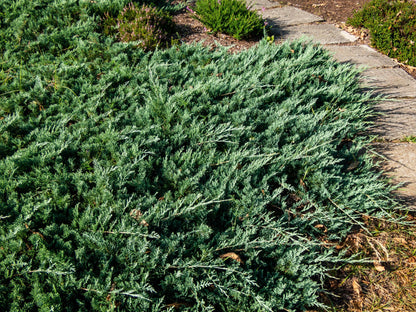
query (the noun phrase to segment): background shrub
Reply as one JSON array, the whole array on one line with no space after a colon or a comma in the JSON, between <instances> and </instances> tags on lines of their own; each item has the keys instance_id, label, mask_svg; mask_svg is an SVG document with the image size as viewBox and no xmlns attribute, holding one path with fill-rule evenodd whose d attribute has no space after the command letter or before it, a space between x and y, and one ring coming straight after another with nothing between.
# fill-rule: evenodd
<instances>
[{"instance_id":1,"label":"background shrub","mask_svg":"<svg viewBox=\"0 0 416 312\"><path fill-rule=\"evenodd\" d=\"M142 5L141 7L137 7L132 3L131 3L122 10L116 18L111 17L108 13L104 23L104 33L109 34L116 32L118 39L123 42L127 42L136 41L138 46L146 50L153 50L157 47L167 47L171 42L171 36L174 34L175 30L174 24L171 17L167 12L148 5Z\"/></svg>"},{"instance_id":2,"label":"background shrub","mask_svg":"<svg viewBox=\"0 0 416 312\"><path fill-rule=\"evenodd\" d=\"M391 57L396 58L401 62L412 66L416 66L416 6L414 2L407 0L400 1L384 0L373 0L364 5L363 9L355 13L353 17L348 20L348 23L356 27L364 27L370 29L370 38L372 45L382 52Z\"/></svg>"},{"instance_id":3,"label":"background shrub","mask_svg":"<svg viewBox=\"0 0 416 312\"><path fill-rule=\"evenodd\" d=\"M259 36L263 34L264 22L258 13L249 9L245 0L197 0L194 10L196 14L195 17L214 33L219 33L217 32L228 34L239 40L245 38Z\"/></svg>"}]
</instances>

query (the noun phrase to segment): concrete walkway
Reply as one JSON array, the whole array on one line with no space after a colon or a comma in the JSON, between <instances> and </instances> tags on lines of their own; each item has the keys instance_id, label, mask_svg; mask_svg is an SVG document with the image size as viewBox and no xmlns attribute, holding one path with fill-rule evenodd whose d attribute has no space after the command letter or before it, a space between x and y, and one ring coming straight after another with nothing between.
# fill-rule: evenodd
<instances>
[{"instance_id":1,"label":"concrete walkway","mask_svg":"<svg viewBox=\"0 0 416 312\"><path fill-rule=\"evenodd\" d=\"M393 182L400 182L404 183L398 194L409 208L416 209L416 144L401 142L405 137L416 136L416 80L399 67L398 63L386 56L379 53L367 45L362 45L357 43L358 38L326 22L320 17L291 6L282 6L278 1L260 0L253 0L254 8L259 10L272 28L272 32L277 40L291 40L307 36L314 42L321 44L330 51L334 53L334 58L341 62L347 62L367 68L363 73L363 84L375 87L378 92L387 96L388 100L382 102L376 106L376 110L384 114L377 118L375 126L371 133L380 137L377 143L373 143L374 152L380 155L383 160L383 167L387 175L393 178Z\"/></svg>"}]
</instances>

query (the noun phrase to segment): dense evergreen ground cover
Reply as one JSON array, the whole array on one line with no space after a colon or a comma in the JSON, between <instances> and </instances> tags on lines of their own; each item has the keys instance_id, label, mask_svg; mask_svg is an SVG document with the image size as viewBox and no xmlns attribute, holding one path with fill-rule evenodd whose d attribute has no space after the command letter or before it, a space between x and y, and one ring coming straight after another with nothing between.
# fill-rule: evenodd
<instances>
[{"instance_id":1,"label":"dense evergreen ground cover","mask_svg":"<svg viewBox=\"0 0 416 312\"><path fill-rule=\"evenodd\" d=\"M2 1L0 5L1 23L0 102L0 305L4 311L110 311L157 311L178 309L182 311L296 311L319 305L318 296L330 270L350 260L333 248L355 227L363 226L362 217L368 215L387 217L391 213L390 189L372 168L372 161L362 150L368 140L359 134L367 128L366 118L371 115L370 95L360 92L356 70L347 65L338 64L320 47L297 42L280 46L263 41L255 48L233 55L222 49L211 50L198 46L175 46L167 50L147 54L132 43L121 43L102 34L100 23L106 12L121 10L128 1Z\"/></svg>"}]
</instances>

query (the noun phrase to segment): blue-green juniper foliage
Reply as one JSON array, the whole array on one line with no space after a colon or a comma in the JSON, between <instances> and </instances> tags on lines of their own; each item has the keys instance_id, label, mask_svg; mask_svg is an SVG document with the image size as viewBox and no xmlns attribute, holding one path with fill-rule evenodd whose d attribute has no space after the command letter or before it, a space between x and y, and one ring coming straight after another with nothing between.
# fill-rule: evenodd
<instances>
[{"instance_id":1,"label":"blue-green juniper foliage","mask_svg":"<svg viewBox=\"0 0 416 312\"><path fill-rule=\"evenodd\" d=\"M371 114L370 95L360 92L356 69L336 63L321 47L298 42L278 46L262 41L258 46L235 55L223 49L210 50L199 45L184 45L148 54L131 43L121 43L103 34L99 23L107 12L121 10L128 1L0 1L1 23L0 106L0 305L3 311L296 311L319 305L318 297L329 270L349 260L335 251L334 246L350 232L353 226L362 226L361 215L389 216L392 204L388 199L390 189L373 170L371 159L361 152L368 140L360 135L367 127L365 120Z\"/></svg>"}]
</instances>

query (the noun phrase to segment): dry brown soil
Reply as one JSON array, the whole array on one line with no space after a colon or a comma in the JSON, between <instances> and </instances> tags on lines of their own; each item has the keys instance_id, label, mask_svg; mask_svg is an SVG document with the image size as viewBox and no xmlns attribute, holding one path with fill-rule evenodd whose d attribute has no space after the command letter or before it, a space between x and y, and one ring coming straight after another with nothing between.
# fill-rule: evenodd
<instances>
[{"instance_id":1,"label":"dry brown soil","mask_svg":"<svg viewBox=\"0 0 416 312\"><path fill-rule=\"evenodd\" d=\"M303 0L290 0L288 1L276 1L284 4L291 5L312 13L323 17L327 21L333 23L337 23L346 22L348 18L352 16L355 11L361 9L364 4L370 0Z\"/></svg>"}]
</instances>

